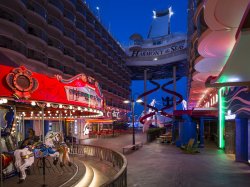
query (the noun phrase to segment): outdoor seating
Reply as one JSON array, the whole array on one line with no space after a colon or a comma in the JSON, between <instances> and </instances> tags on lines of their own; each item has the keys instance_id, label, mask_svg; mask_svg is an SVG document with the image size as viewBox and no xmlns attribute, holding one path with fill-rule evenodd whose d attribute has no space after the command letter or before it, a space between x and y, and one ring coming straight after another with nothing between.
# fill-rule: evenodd
<instances>
[{"instance_id":1,"label":"outdoor seating","mask_svg":"<svg viewBox=\"0 0 250 187\"><path fill-rule=\"evenodd\" d=\"M134 143L136 144L132 145L133 144L125 146L123 148L123 155L125 152L125 150L136 150L143 146L143 143L141 142L136 142Z\"/></svg>"}]
</instances>

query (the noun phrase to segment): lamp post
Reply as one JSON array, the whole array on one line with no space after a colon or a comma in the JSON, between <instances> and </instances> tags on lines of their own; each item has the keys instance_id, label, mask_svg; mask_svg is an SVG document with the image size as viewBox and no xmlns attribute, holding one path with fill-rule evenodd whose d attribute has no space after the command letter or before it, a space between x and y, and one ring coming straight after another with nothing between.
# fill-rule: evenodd
<instances>
[{"instance_id":1,"label":"lamp post","mask_svg":"<svg viewBox=\"0 0 250 187\"><path fill-rule=\"evenodd\" d=\"M131 98L131 100L125 100L124 103L129 104L127 103L131 103L132 118L132 145L135 145L135 132L134 119L135 117L134 112L135 102L139 103L144 102L140 99L135 101L134 98Z\"/></svg>"},{"instance_id":2,"label":"lamp post","mask_svg":"<svg viewBox=\"0 0 250 187\"><path fill-rule=\"evenodd\" d=\"M132 144L135 145L135 135L134 122L134 109L135 101L133 100L131 101L132 107L132 132L133 136L132 140Z\"/></svg>"}]
</instances>

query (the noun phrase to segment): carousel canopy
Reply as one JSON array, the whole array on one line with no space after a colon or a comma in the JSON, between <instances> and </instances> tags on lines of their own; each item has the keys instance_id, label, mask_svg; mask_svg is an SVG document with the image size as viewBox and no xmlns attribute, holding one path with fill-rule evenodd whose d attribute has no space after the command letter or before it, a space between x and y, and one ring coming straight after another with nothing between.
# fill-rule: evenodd
<instances>
[{"instance_id":1,"label":"carousel canopy","mask_svg":"<svg viewBox=\"0 0 250 187\"><path fill-rule=\"evenodd\" d=\"M19 111L39 111L41 107L45 108L49 111L62 110L68 110L77 111L76 114L77 116L86 115L97 115L101 116L103 108L103 95L100 88L98 83L95 79L84 74L80 74L75 76L70 79L63 79L59 74L53 77L49 77L45 75L33 72L23 67L14 68L9 66L0 65L0 82L1 80L0 89L0 98L5 99L4 101L8 100L8 104L11 103L19 108Z\"/></svg>"}]
</instances>

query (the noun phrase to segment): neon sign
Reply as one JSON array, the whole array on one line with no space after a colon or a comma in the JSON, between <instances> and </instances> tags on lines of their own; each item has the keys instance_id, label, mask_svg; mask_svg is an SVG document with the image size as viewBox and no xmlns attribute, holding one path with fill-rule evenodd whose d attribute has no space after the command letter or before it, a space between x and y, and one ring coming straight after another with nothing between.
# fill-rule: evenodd
<instances>
[{"instance_id":1,"label":"neon sign","mask_svg":"<svg viewBox=\"0 0 250 187\"><path fill-rule=\"evenodd\" d=\"M226 120L232 120L236 118L236 114L231 114L231 110L228 110L227 115L225 117Z\"/></svg>"}]
</instances>

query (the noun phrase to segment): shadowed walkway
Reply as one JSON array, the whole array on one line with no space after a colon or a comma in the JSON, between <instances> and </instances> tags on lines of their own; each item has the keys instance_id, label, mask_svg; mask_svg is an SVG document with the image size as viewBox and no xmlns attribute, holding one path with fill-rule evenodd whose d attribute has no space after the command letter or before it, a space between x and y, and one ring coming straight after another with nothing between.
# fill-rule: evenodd
<instances>
[{"instance_id":1,"label":"shadowed walkway","mask_svg":"<svg viewBox=\"0 0 250 187\"><path fill-rule=\"evenodd\" d=\"M154 142L149 144L145 144L143 147L136 151L126 154L126 157L128 161L128 186L133 187L133 186L148 187L164 187L168 186L175 187L195 187L193 186L201 187L218 187L222 186L237 187L250 187L250 166L244 163L239 163L234 161L231 155L226 155L222 150L218 150L214 144L206 144L206 148L200 149L201 153L195 154L196 155L185 154L178 148L173 145L158 144ZM105 147L111 148L118 151L122 152L122 147L132 143L132 135L128 134L113 138L89 139L84 141L85 144L99 145ZM143 140L141 141L146 142L145 136L141 134L136 134L136 141Z\"/></svg>"}]
</instances>

